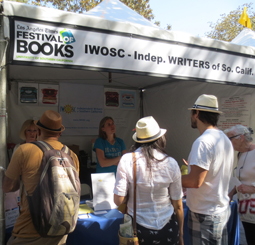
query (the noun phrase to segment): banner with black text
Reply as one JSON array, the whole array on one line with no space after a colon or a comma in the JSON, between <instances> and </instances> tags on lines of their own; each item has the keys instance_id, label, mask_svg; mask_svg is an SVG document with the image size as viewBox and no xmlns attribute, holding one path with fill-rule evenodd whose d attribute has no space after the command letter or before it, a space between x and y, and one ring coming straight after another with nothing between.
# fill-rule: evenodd
<instances>
[{"instance_id":1,"label":"banner with black text","mask_svg":"<svg viewBox=\"0 0 255 245\"><path fill-rule=\"evenodd\" d=\"M196 46L183 45L169 41L156 39L150 39L143 37L134 37L130 35L122 33L103 33L99 30L91 31L84 30L80 28L72 29L59 26L54 26L54 23L47 25L14 20L15 27L13 61L36 62L61 65L83 66L101 69L112 69L150 75L160 75L202 79L223 82L230 82L246 84L255 84L254 73L255 75L255 58L251 56L225 51Z\"/></svg>"}]
</instances>

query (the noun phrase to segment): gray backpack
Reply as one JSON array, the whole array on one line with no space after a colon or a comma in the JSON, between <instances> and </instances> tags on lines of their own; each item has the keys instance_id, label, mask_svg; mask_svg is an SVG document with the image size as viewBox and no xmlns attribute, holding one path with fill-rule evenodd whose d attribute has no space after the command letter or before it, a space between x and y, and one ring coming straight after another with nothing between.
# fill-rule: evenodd
<instances>
[{"instance_id":1,"label":"gray backpack","mask_svg":"<svg viewBox=\"0 0 255 245\"><path fill-rule=\"evenodd\" d=\"M27 195L26 191L25 191L29 205L31 217L35 228L41 237L49 237L62 236L71 232L74 230L77 222L80 200L80 190L81 190L79 177L72 159L70 156L70 151L68 147L64 146L61 151L53 149L51 145L43 141L31 142L39 147L43 152L43 156L40 169L41 173L40 180L35 190L31 196Z\"/></svg>"}]
</instances>

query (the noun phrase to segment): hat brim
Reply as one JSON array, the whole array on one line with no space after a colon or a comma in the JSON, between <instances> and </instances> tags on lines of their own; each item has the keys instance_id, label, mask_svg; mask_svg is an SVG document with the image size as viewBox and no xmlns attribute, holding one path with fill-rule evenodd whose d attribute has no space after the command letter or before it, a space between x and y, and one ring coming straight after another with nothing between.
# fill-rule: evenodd
<instances>
[{"instance_id":1,"label":"hat brim","mask_svg":"<svg viewBox=\"0 0 255 245\"><path fill-rule=\"evenodd\" d=\"M156 136L158 137L147 139L142 139L144 140L137 139L136 133L134 133L134 135L132 137L135 142L140 143L148 143L156 140L163 136L166 132L168 130L164 129L161 129L160 135Z\"/></svg>"},{"instance_id":2,"label":"hat brim","mask_svg":"<svg viewBox=\"0 0 255 245\"><path fill-rule=\"evenodd\" d=\"M62 132L66 129L65 128L62 124L61 126L61 130L59 131L48 129L45 128L38 125L37 126L37 122L40 120L34 120L34 123L36 127L46 131L49 132L61 133Z\"/></svg>"},{"instance_id":3,"label":"hat brim","mask_svg":"<svg viewBox=\"0 0 255 245\"><path fill-rule=\"evenodd\" d=\"M210 112L219 114L223 114L223 112L215 110L206 109L200 108L188 108L188 110L196 110Z\"/></svg>"}]
</instances>

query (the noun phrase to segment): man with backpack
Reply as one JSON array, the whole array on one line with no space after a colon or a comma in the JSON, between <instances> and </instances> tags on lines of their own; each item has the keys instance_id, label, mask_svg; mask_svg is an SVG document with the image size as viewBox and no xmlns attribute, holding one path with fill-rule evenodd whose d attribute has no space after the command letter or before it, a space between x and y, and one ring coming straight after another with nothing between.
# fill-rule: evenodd
<instances>
[{"instance_id":1,"label":"man with backpack","mask_svg":"<svg viewBox=\"0 0 255 245\"><path fill-rule=\"evenodd\" d=\"M20 214L16 221L11 237L7 244L47 245L66 244L67 234L73 231L76 225L80 198L80 184L78 175L79 169L79 162L77 156L60 142L57 140L65 128L62 124L62 119L60 114L51 110L47 110L38 121L34 122L38 129L37 142L23 144L16 150L6 171L3 180L3 191L8 192L17 190L21 187L20 194L21 192ZM65 212L71 213L71 215L66 213Z\"/></svg>"}]
</instances>

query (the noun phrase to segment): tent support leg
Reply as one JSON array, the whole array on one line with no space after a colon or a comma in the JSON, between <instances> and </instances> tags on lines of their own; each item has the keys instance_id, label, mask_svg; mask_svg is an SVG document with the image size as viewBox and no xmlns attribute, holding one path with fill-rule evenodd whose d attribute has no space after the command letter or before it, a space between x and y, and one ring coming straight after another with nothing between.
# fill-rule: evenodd
<instances>
[{"instance_id":1,"label":"tent support leg","mask_svg":"<svg viewBox=\"0 0 255 245\"><path fill-rule=\"evenodd\" d=\"M7 89L6 91L7 82L6 59L6 48L7 42L4 38L4 19L3 15L0 15L0 71L0 244L5 244L5 223L4 200L4 194L2 190L2 180L4 173L4 169L2 168L6 168L7 158L7 146L6 139L7 135L6 131L7 125L6 102L6 97Z\"/></svg>"},{"instance_id":2,"label":"tent support leg","mask_svg":"<svg viewBox=\"0 0 255 245\"><path fill-rule=\"evenodd\" d=\"M145 90L144 89L140 89L140 118L143 118L144 116L143 99L143 94Z\"/></svg>"}]
</instances>

